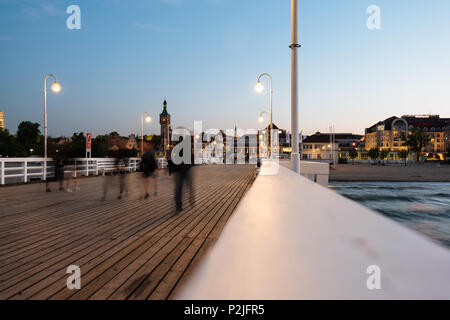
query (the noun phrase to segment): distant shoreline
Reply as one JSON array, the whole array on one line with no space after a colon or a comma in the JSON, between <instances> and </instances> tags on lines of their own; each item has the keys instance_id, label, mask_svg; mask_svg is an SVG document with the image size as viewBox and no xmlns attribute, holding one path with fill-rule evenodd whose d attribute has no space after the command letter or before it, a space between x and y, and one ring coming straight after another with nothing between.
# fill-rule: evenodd
<instances>
[{"instance_id":1,"label":"distant shoreline","mask_svg":"<svg viewBox=\"0 0 450 320\"><path fill-rule=\"evenodd\" d=\"M355 164L354 165L350 164L339 164L336 170L331 169L329 179L330 183L335 182L450 182L450 165L442 165L439 167L435 164L410 164L407 166L396 164L389 164L385 165Z\"/></svg>"}]
</instances>

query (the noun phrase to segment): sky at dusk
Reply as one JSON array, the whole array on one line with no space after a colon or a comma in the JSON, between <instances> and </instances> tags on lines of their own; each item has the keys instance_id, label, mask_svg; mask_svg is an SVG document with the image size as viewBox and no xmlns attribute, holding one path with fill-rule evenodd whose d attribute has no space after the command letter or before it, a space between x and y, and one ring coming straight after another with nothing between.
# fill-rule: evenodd
<instances>
[{"instance_id":1,"label":"sky at dusk","mask_svg":"<svg viewBox=\"0 0 450 320\"><path fill-rule=\"evenodd\" d=\"M268 90L259 95L253 88L259 74L265 72L272 74L274 81L274 123L289 130L290 123L290 0L87 0L83 1L17 0L0 0L0 108L5 114L7 128L14 132L21 121L43 122L43 77L48 73L54 73L63 87L59 95L49 91L48 102L49 134L53 136L70 135L74 132L92 132L96 135L116 131L124 135L139 132L140 116L143 111L150 113L154 120L145 133L159 133L158 115L162 110L163 99L167 99L173 127L182 126L193 128L194 120L202 120L205 128L259 128L258 114L269 109ZM300 88L299 123L304 133L327 132L330 124L334 124L337 132L363 133L365 128L392 115L417 114L437 114L450 118L450 0L300 0ZM68 30L66 7L74 4L81 7L81 30ZM381 30L369 30L366 25L368 6L374 4L381 8Z\"/></svg>"}]
</instances>

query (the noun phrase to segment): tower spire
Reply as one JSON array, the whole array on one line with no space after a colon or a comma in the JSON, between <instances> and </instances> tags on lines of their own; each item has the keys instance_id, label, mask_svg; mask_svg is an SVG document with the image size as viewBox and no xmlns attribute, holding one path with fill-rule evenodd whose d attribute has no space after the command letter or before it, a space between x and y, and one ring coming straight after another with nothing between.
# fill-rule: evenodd
<instances>
[{"instance_id":1,"label":"tower spire","mask_svg":"<svg viewBox=\"0 0 450 320\"><path fill-rule=\"evenodd\" d=\"M161 150L167 151L169 149L170 141L171 143L170 136L170 119L171 117L167 110L167 100L165 99L163 103L163 110L161 114L160 115L161 135Z\"/></svg>"}]
</instances>

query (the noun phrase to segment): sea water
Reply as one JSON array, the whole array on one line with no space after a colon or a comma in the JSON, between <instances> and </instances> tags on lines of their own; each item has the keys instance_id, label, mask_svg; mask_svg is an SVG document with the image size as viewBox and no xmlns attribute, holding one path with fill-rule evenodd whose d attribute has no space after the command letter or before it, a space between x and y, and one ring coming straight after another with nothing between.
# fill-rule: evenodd
<instances>
[{"instance_id":1,"label":"sea water","mask_svg":"<svg viewBox=\"0 0 450 320\"><path fill-rule=\"evenodd\" d=\"M407 226L437 241L450 248L450 183L394 182L330 182L330 188L336 191L340 194Z\"/></svg>"}]
</instances>

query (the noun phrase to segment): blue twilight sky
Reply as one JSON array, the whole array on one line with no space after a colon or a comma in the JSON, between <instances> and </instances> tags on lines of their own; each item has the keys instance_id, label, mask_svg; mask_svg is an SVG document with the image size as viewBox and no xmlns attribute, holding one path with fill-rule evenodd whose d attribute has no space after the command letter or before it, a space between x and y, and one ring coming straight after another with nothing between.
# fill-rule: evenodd
<instances>
[{"instance_id":1,"label":"blue twilight sky","mask_svg":"<svg viewBox=\"0 0 450 320\"><path fill-rule=\"evenodd\" d=\"M257 76L264 71L274 76L274 122L285 129L290 127L290 0L60 0L0 0L0 109L5 112L7 127L14 133L19 122L25 120L43 123L43 107L42 80L45 74L54 73L64 88L60 94L49 93L49 135L67 135L81 131L99 134L115 130L124 135L139 132L139 118L142 111L148 111L156 120L166 97L173 125L193 128L193 120L203 120L205 128L258 128L257 115L269 107L268 93L257 94L253 89ZM332 123L339 132L363 133L364 128L392 115L433 113L450 118L450 0L300 0L300 125L304 133L325 132ZM68 30L66 26L66 8L73 3L81 7L81 30ZM381 7L381 30L369 30L366 25L368 6L373 4ZM154 121L145 132L159 132L158 120Z\"/></svg>"}]
</instances>

